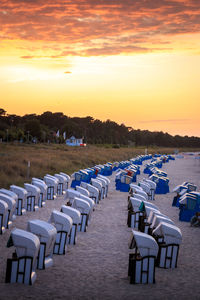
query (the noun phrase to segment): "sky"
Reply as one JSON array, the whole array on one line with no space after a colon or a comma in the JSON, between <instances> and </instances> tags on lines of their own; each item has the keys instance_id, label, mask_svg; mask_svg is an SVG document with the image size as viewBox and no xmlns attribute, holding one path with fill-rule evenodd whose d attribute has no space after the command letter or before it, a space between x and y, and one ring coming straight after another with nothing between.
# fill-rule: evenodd
<instances>
[{"instance_id":1,"label":"sky","mask_svg":"<svg viewBox=\"0 0 200 300\"><path fill-rule=\"evenodd\" d=\"M118 123L123 123L136 129L167 132L173 135L200 136L200 0L64 0L0 0L0 107L6 110L8 114L24 115L33 113L40 114L46 111L61 112L71 117L76 116L82 117L89 116L103 121L109 119Z\"/></svg>"}]
</instances>

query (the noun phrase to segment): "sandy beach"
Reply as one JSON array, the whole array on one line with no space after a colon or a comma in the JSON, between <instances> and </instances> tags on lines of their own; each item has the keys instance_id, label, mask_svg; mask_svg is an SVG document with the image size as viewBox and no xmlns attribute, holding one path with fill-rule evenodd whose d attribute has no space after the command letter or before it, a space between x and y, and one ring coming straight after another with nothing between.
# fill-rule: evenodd
<instances>
[{"instance_id":1,"label":"sandy beach","mask_svg":"<svg viewBox=\"0 0 200 300\"><path fill-rule=\"evenodd\" d=\"M177 269L162 269L156 268L156 283L147 285L131 285L127 275L129 250L128 245L131 229L127 227L126 223L127 215L127 201L128 193L116 191L114 181L115 177L115 173L110 177L111 181L108 197L102 200L95 208L90 226L88 228L86 233L78 233L77 242L75 246L68 246L67 254L59 256L54 254L54 265L50 268L42 271L38 270L36 282L33 286L27 286L20 284L5 284L6 262L7 258L11 256L14 248L5 248L10 234L10 230L0 237L0 299L114 299L200 299L200 261L199 257L200 241L200 228L191 228L189 223L179 221L178 217L179 209L171 206L174 193L169 193L165 195L156 195L154 203L159 207L160 211L169 216L182 231L183 239L180 249ZM200 189L200 160L188 155L183 158L178 158L174 161L164 164L162 170L166 171L170 180L170 192L177 185L185 181L190 181L198 186L198 192ZM23 216L17 217L13 223L13 227L26 229L28 219L37 219L48 220L53 209L59 209L66 202L63 197L59 197L53 201L47 201L46 207L40 209L36 212L29 212ZM148 176L141 171L141 175L137 177L138 180ZM143 171L144 166L140 166Z\"/></svg>"}]
</instances>

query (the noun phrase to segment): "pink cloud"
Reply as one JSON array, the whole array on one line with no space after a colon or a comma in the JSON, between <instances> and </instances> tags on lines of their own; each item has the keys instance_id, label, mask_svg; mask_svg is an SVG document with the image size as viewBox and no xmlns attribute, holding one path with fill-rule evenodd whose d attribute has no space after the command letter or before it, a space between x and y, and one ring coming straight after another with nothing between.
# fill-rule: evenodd
<instances>
[{"instance_id":1,"label":"pink cloud","mask_svg":"<svg viewBox=\"0 0 200 300\"><path fill-rule=\"evenodd\" d=\"M195 0L134 0L136 1L128 0L58 0L59 1L47 0L41 3L39 0L1 0L0 5L0 37L12 40L17 39L29 41L42 41L46 46L51 48L48 43L66 44L67 50L55 50L55 56L59 56L62 51L67 55L106 55L124 53L137 52L156 51L162 48L163 43L170 46L170 37L176 35L188 33L196 33L200 32L200 2ZM160 48L158 47L160 41ZM28 54L26 56L32 56Z\"/></svg>"}]
</instances>

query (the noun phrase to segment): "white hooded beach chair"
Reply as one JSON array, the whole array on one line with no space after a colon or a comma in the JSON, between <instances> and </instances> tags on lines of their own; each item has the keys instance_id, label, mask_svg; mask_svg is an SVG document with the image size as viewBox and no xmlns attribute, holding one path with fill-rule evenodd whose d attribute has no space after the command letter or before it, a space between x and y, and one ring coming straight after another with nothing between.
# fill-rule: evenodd
<instances>
[{"instance_id":1,"label":"white hooded beach chair","mask_svg":"<svg viewBox=\"0 0 200 300\"><path fill-rule=\"evenodd\" d=\"M6 228L6 220L8 213L8 207L7 203L2 200L0 200L0 234L3 234L5 232Z\"/></svg>"},{"instance_id":2,"label":"white hooded beach chair","mask_svg":"<svg viewBox=\"0 0 200 300\"><path fill-rule=\"evenodd\" d=\"M88 226L88 221L91 210L91 208L88 202L82 199L75 197L74 200L72 207L78 210L81 214L81 221L79 227L78 225L78 230L82 232L86 232L87 224Z\"/></svg>"},{"instance_id":3,"label":"white hooded beach chair","mask_svg":"<svg viewBox=\"0 0 200 300\"><path fill-rule=\"evenodd\" d=\"M4 224L6 229L10 229L11 225L12 227L12 222L16 207L16 201L11 197L7 195L0 192L0 200L1 200L7 203L8 207L8 211L5 219L5 223Z\"/></svg>"},{"instance_id":4,"label":"white hooded beach chair","mask_svg":"<svg viewBox=\"0 0 200 300\"><path fill-rule=\"evenodd\" d=\"M104 195L103 192L103 188L102 184L99 180L95 179L92 178L91 180L91 184L99 190L99 198L97 203L99 203L100 200L103 199Z\"/></svg>"},{"instance_id":5,"label":"white hooded beach chair","mask_svg":"<svg viewBox=\"0 0 200 300\"><path fill-rule=\"evenodd\" d=\"M161 222L153 231L152 233L158 242L159 248L159 252L157 260L157 265L162 268L175 268L177 267L177 263L179 251L179 245L181 244L182 240L182 235L180 230L178 227L171 224L165 222Z\"/></svg>"},{"instance_id":6,"label":"white hooded beach chair","mask_svg":"<svg viewBox=\"0 0 200 300\"><path fill-rule=\"evenodd\" d=\"M62 212L56 211L58 210L53 210L50 217L49 222L50 223L52 223L55 227L57 231L56 239L53 252L54 254L58 254L60 255L65 254L65 253L67 250L67 245L66 247L67 241L67 239L71 232L72 226L72 222L73 222L71 217Z\"/></svg>"},{"instance_id":7,"label":"white hooded beach chair","mask_svg":"<svg viewBox=\"0 0 200 300\"><path fill-rule=\"evenodd\" d=\"M62 205L61 210L61 212L71 217L72 221L72 226L70 234L68 236L68 243L74 245L76 244L76 235L79 224L80 226L81 220L81 215L80 211L74 208L70 207L71 206Z\"/></svg>"},{"instance_id":8,"label":"white hooded beach chair","mask_svg":"<svg viewBox=\"0 0 200 300\"><path fill-rule=\"evenodd\" d=\"M63 172L60 172L61 175L65 177L67 181L66 184L65 190L67 190L69 188L70 176L67 174Z\"/></svg>"},{"instance_id":9,"label":"white hooded beach chair","mask_svg":"<svg viewBox=\"0 0 200 300\"><path fill-rule=\"evenodd\" d=\"M95 203L98 203L99 195L99 190L94 186L85 182L81 182L81 187L87 189L89 193L89 197L95 201Z\"/></svg>"},{"instance_id":10,"label":"white hooded beach chair","mask_svg":"<svg viewBox=\"0 0 200 300\"><path fill-rule=\"evenodd\" d=\"M81 193L79 197L76 198L78 198L87 202L88 202L88 203L90 207L89 215L87 221L87 225L89 225L91 221L92 216L92 212L94 211L95 204L94 200L82 194Z\"/></svg>"},{"instance_id":11,"label":"white hooded beach chair","mask_svg":"<svg viewBox=\"0 0 200 300\"><path fill-rule=\"evenodd\" d=\"M102 192L104 196L102 197L107 197L108 188L108 184L106 180L101 177L97 176L96 179L97 180L102 184L102 189L103 191Z\"/></svg>"},{"instance_id":12,"label":"white hooded beach chair","mask_svg":"<svg viewBox=\"0 0 200 300\"><path fill-rule=\"evenodd\" d=\"M88 190L87 189L80 186L76 186L77 193L78 191L79 193L84 195L88 197L90 197L90 194Z\"/></svg>"},{"instance_id":13,"label":"white hooded beach chair","mask_svg":"<svg viewBox=\"0 0 200 300\"><path fill-rule=\"evenodd\" d=\"M90 206L91 210L91 212L94 211L95 203L93 199L86 196L82 194L80 194L78 198L79 198L88 202Z\"/></svg>"},{"instance_id":14,"label":"white hooded beach chair","mask_svg":"<svg viewBox=\"0 0 200 300\"><path fill-rule=\"evenodd\" d=\"M136 194L140 195L144 197L147 202L148 200L148 196L147 194L141 187L130 184L130 195Z\"/></svg>"},{"instance_id":15,"label":"white hooded beach chair","mask_svg":"<svg viewBox=\"0 0 200 300\"><path fill-rule=\"evenodd\" d=\"M130 197L129 200L128 210L128 214L127 225L132 228L137 228L138 230L139 224L139 219L144 213L143 211L139 210L140 206L141 206L142 202L141 200L133 197Z\"/></svg>"},{"instance_id":16,"label":"white hooded beach chair","mask_svg":"<svg viewBox=\"0 0 200 300\"><path fill-rule=\"evenodd\" d=\"M57 189L57 193L58 195L62 195L66 193L67 185L67 178L64 176L60 174L55 174L54 177L56 177L59 181Z\"/></svg>"},{"instance_id":17,"label":"white hooded beach chair","mask_svg":"<svg viewBox=\"0 0 200 300\"><path fill-rule=\"evenodd\" d=\"M44 180L47 185L48 189L47 187L47 200L54 200L56 198L57 192L59 181L57 178L48 174L44 176Z\"/></svg>"},{"instance_id":18,"label":"white hooded beach chair","mask_svg":"<svg viewBox=\"0 0 200 300\"><path fill-rule=\"evenodd\" d=\"M145 199L147 198L139 194L134 193L130 196L133 198L140 199L138 200L144 201L148 201ZM130 197L129 195L129 197L128 200Z\"/></svg>"},{"instance_id":19,"label":"white hooded beach chair","mask_svg":"<svg viewBox=\"0 0 200 300\"><path fill-rule=\"evenodd\" d=\"M155 262L157 257L158 251L158 245L154 238L144 233L132 230L131 236L129 244L129 248L134 250L133 251L135 252L129 254L129 261L128 276L130 276L130 283L134 284L141 283L155 283Z\"/></svg>"},{"instance_id":20,"label":"white hooded beach chair","mask_svg":"<svg viewBox=\"0 0 200 300\"><path fill-rule=\"evenodd\" d=\"M18 198L17 194L12 191L7 189L1 188L0 190L0 194L1 193L8 195L8 196L13 198L14 201L15 199L16 203Z\"/></svg>"},{"instance_id":21,"label":"white hooded beach chair","mask_svg":"<svg viewBox=\"0 0 200 300\"><path fill-rule=\"evenodd\" d=\"M152 234L152 224L153 220L156 215L159 216L166 217L164 218L169 218L169 217L160 212L158 209L154 208L149 211L148 217L144 222L143 226L143 230L142 231L140 227L140 230L145 233Z\"/></svg>"},{"instance_id":22,"label":"white hooded beach chair","mask_svg":"<svg viewBox=\"0 0 200 300\"><path fill-rule=\"evenodd\" d=\"M8 243L7 247L14 246L15 248L15 253L13 253L13 257L7 259L6 283L23 283L28 285L32 285L36 279L36 272L35 272L37 264L37 258L40 246L39 238L35 235L29 232L19 229L14 229L11 233Z\"/></svg>"},{"instance_id":23,"label":"white hooded beach chair","mask_svg":"<svg viewBox=\"0 0 200 300\"><path fill-rule=\"evenodd\" d=\"M40 208L43 207L45 207L46 203L47 195L47 188L48 188L45 182L44 181L37 178L32 178L32 184L40 189L40 195L38 205Z\"/></svg>"},{"instance_id":24,"label":"white hooded beach chair","mask_svg":"<svg viewBox=\"0 0 200 300\"><path fill-rule=\"evenodd\" d=\"M156 183L153 181L149 179L143 178L143 182L145 182L149 184L150 186L150 193L149 200L154 200L156 187Z\"/></svg>"},{"instance_id":25,"label":"white hooded beach chair","mask_svg":"<svg viewBox=\"0 0 200 300\"><path fill-rule=\"evenodd\" d=\"M15 185L11 185L10 188L10 190L16 194L17 194L18 198L16 202L16 210L15 214L18 215L24 215L26 212L25 206L28 192L23 188Z\"/></svg>"},{"instance_id":26,"label":"white hooded beach chair","mask_svg":"<svg viewBox=\"0 0 200 300\"><path fill-rule=\"evenodd\" d=\"M56 238L56 236L57 232L55 227L47 222L40 220L35 219L37 220L32 220L28 221L27 230L38 236L38 237L40 241L40 248L38 256L37 267L39 269L45 269L53 265L53 260L52 258L53 254L53 250Z\"/></svg>"},{"instance_id":27,"label":"white hooded beach chair","mask_svg":"<svg viewBox=\"0 0 200 300\"><path fill-rule=\"evenodd\" d=\"M28 183L24 183L24 186L27 191L28 192L26 201L26 205L25 207L27 211L37 211L39 208L40 192L40 191L39 187L36 186Z\"/></svg>"},{"instance_id":28,"label":"white hooded beach chair","mask_svg":"<svg viewBox=\"0 0 200 300\"><path fill-rule=\"evenodd\" d=\"M102 179L105 183L105 196L107 197L109 187L110 181L108 178L102 175L98 175L97 178L97 179L101 181Z\"/></svg>"},{"instance_id":29,"label":"white hooded beach chair","mask_svg":"<svg viewBox=\"0 0 200 300\"><path fill-rule=\"evenodd\" d=\"M70 200L68 201L70 205L72 205L75 197L79 197L80 196L80 192L78 192L78 191L71 188L69 189L67 189L66 195L66 199Z\"/></svg>"},{"instance_id":30,"label":"white hooded beach chair","mask_svg":"<svg viewBox=\"0 0 200 300\"><path fill-rule=\"evenodd\" d=\"M161 215L155 214L153 219L151 227L152 227L152 229L156 228L161 222L164 222L172 225L176 225L174 223L169 217Z\"/></svg>"}]
</instances>

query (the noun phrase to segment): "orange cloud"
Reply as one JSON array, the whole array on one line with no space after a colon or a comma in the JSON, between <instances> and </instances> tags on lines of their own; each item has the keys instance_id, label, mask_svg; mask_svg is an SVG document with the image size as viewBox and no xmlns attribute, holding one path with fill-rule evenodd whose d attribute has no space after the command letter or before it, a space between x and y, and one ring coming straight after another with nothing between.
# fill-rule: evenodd
<instances>
[{"instance_id":1,"label":"orange cloud","mask_svg":"<svg viewBox=\"0 0 200 300\"><path fill-rule=\"evenodd\" d=\"M170 45L170 38L175 35L200 32L200 2L197 0L138 0L134 1L130 0L68 0L57 0L59 1L47 0L42 2L38 0L1 0L0 5L0 38L8 40L37 41L44 42L47 50L51 49L53 43L61 43L67 45L66 49L53 49L55 53L52 58L64 55L106 55L124 53L135 53L162 50L162 44ZM21 58L34 58L28 53ZM31 50L27 47L27 52Z\"/></svg>"}]
</instances>

